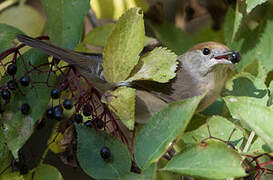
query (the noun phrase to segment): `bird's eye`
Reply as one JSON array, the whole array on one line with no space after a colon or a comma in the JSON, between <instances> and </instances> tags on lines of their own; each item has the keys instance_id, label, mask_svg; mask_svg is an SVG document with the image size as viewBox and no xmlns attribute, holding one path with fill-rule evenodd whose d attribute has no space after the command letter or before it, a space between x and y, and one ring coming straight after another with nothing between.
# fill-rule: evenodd
<instances>
[{"instance_id":1,"label":"bird's eye","mask_svg":"<svg viewBox=\"0 0 273 180\"><path fill-rule=\"evenodd\" d=\"M203 50L203 54L206 55L210 54L210 49L208 48L204 48Z\"/></svg>"}]
</instances>

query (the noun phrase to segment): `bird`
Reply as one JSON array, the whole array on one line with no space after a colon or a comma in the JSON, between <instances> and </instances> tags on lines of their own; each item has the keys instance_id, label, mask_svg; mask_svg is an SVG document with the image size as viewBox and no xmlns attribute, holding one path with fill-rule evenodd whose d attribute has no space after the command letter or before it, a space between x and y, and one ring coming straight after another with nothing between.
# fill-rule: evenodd
<instances>
[{"instance_id":1,"label":"bird","mask_svg":"<svg viewBox=\"0 0 273 180\"><path fill-rule=\"evenodd\" d=\"M149 118L155 113L159 111L170 103L176 101L201 95L206 92L197 109L196 112L200 112L205 109L215 101L219 96L228 78L232 76L235 72L235 66L233 65L240 61L241 57L240 53L229 49L226 45L216 42L210 41L197 44L181 55L178 56L177 63L176 76L167 83L160 83L148 81L137 81L129 84L137 89L136 96L136 121L140 123L146 123ZM102 66L103 58L101 54L87 53L83 53L58 47L52 44L24 35L20 34L16 36L19 41L31 47L36 48L53 57L63 60L79 69L84 74L88 77L104 85L100 86L107 89L120 85L119 83L113 84L106 82L103 76L103 70Z\"/></svg>"}]
</instances>

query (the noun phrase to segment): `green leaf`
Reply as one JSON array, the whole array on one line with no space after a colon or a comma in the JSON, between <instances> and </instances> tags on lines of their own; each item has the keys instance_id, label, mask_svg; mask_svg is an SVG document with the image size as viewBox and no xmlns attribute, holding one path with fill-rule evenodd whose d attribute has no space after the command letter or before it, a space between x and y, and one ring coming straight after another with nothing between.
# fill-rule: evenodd
<instances>
[{"instance_id":1,"label":"green leaf","mask_svg":"<svg viewBox=\"0 0 273 180\"><path fill-rule=\"evenodd\" d=\"M246 11L247 9L247 13L250 13L252 10L253 9L257 6L261 4L266 2L268 0L246 0L247 7Z\"/></svg>"},{"instance_id":2,"label":"green leaf","mask_svg":"<svg viewBox=\"0 0 273 180\"><path fill-rule=\"evenodd\" d=\"M191 37L190 35L178 28L174 26L174 25L167 22L166 21L160 24L152 23L154 22L147 21L148 24L154 32L156 36L161 42L164 46L168 47L169 49L173 51L177 54L180 55L183 53L184 53L195 44L195 42Z\"/></svg>"},{"instance_id":3,"label":"green leaf","mask_svg":"<svg viewBox=\"0 0 273 180\"><path fill-rule=\"evenodd\" d=\"M199 30L197 31L199 32L194 33L194 36L193 36L196 42L196 43L200 43L208 41L214 41L222 43L224 43L224 33L222 29L221 30L217 30L217 31L212 29L211 25L207 25L209 26L204 27Z\"/></svg>"},{"instance_id":4,"label":"green leaf","mask_svg":"<svg viewBox=\"0 0 273 180\"><path fill-rule=\"evenodd\" d=\"M34 172L34 177L32 178L39 180L63 180L62 174L58 171L58 169L50 165L44 164L43 164L39 166L34 170L35 174Z\"/></svg>"},{"instance_id":5,"label":"green leaf","mask_svg":"<svg viewBox=\"0 0 273 180\"><path fill-rule=\"evenodd\" d=\"M254 140L255 141L251 144L250 148L247 153L250 154L252 154L256 156L262 154L266 153L270 153L273 152L267 144L259 137L258 138Z\"/></svg>"},{"instance_id":6,"label":"green leaf","mask_svg":"<svg viewBox=\"0 0 273 180\"><path fill-rule=\"evenodd\" d=\"M149 167L152 163L157 161L166 151L168 148L170 143L183 133L186 128L198 105L203 96L198 96L169 104L166 108L155 114L150 118L148 122L141 130L136 138L135 151L134 149L135 155L135 159L137 164L141 169L145 169Z\"/></svg>"},{"instance_id":7,"label":"green leaf","mask_svg":"<svg viewBox=\"0 0 273 180\"><path fill-rule=\"evenodd\" d=\"M248 73L242 72L233 77L227 84L226 86L233 86L231 87L226 87L229 89L224 91L223 95L228 96L247 96L252 98L253 100L262 105L266 105L268 100L268 97L267 88L263 81L260 79L256 78L250 74Z\"/></svg>"},{"instance_id":8,"label":"green leaf","mask_svg":"<svg viewBox=\"0 0 273 180\"><path fill-rule=\"evenodd\" d=\"M24 94L23 96L19 91L13 91L11 100L6 106L6 110L3 116L4 117L2 122L4 128L3 132L5 136L6 142L14 157L16 158L18 157L17 152L24 144L26 142L33 132L35 123L41 118L47 107L50 99L50 90L46 84L47 83L35 83L34 87L28 86L30 87L19 87ZM16 77L19 77L25 74L25 68L31 69L30 63L35 66L48 62L47 56L39 51L34 49L32 49L23 54L25 63L24 64L21 58L17 58L17 70ZM38 73L40 75L37 75L37 72L33 71L32 73L28 73L32 82L46 82L48 74L46 73ZM20 110L23 103L28 103L30 107L31 111L28 115L23 115ZM8 76L4 76L2 79L2 83L7 82L12 77ZM55 80L53 76L50 76L49 81L49 85L53 85L54 81ZM43 70L45 71L49 70L49 66L44 66Z\"/></svg>"},{"instance_id":9,"label":"green leaf","mask_svg":"<svg viewBox=\"0 0 273 180\"><path fill-rule=\"evenodd\" d=\"M241 147L240 146L244 138L243 133L240 129L235 126L234 124L223 117L219 116L214 116L209 119L208 119L207 123L203 125L197 129L193 131L187 132L182 136L182 140L187 144L192 143L190 144L194 144L203 140L211 135L212 136L218 138L222 140L231 142L233 146L237 147ZM232 133L232 132L233 130L236 130ZM232 135L230 139L230 137L231 133Z\"/></svg>"},{"instance_id":10,"label":"green leaf","mask_svg":"<svg viewBox=\"0 0 273 180\"><path fill-rule=\"evenodd\" d=\"M260 137L268 144L271 149L273 149L273 135L272 131L273 127L273 123L272 119L273 115L273 109L268 107L265 107L265 105L262 105L256 101L249 97L244 97L228 96L230 97L225 97L224 100L226 103L230 111L233 118L241 120L245 123L252 129L256 132L256 134Z\"/></svg>"},{"instance_id":11,"label":"green leaf","mask_svg":"<svg viewBox=\"0 0 273 180\"><path fill-rule=\"evenodd\" d=\"M13 42L16 37L17 34L23 34L23 32L16 28L12 26L4 24L0 24L0 53L1 53L5 50L14 46L14 44Z\"/></svg>"},{"instance_id":12,"label":"green leaf","mask_svg":"<svg viewBox=\"0 0 273 180\"><path fill-rule=\"evenodd\" d=\"M158 47L160 48L156 48L147 54L142 57L141 58L139 62L139 63L134 70L136 73L126 81L145 80L151 80L156 81L161 83L165 83L176 76L175 72L176 70L176 63L177 57L176 55L165 48L164 48Z\"/></svg>"},{"instance_id":13,"label":"green leaf","mask_svg":"<svg viewBox=\"0 0 273 180\"><path fill-rule=\"evenodd\" d=\"M83 31L83 22L86 15L90 7L89 4L89 0L60 0L56 1L48 0L42 0L43 9L47 17L48 34L52 43L61 47L65 48L74 49L77 45L81 39Z\"/></svg>"},{"instance_id":14,"label":"green leaf","mask_svg":"<svg viewBox=\"0 0 273 180\"><path fill-rule=\"evenodd\" d=\"M5 145L5 141L2 129L0 131L0 172L1 172L8 167L9 167L12 160L12 157L10 152L6 144Z\"/></svg>"},{"instance_id":15,"label":"green leaf","mask_svg":"<svg viewBox=\"0 0 273 180\"><path fill-rule=\"evenodd\" d=\"M236 151L229 147L224 143L219 141L213 140L207 140L207 141L199 143L191 147L187 147L184 151L177 155L168 163L166 167L161 170L174 172L186 175L205 178L212 179L224 179L232 177L242 177L246 175L244 170L241 165L242 158L240 156Z\"/></svg>"},{"instance_id":16,"label":"green leaf","mask_svg":"<svg viewBox=\"0 0 273 180\"><path fill-rule=\"evenodd\" d=\"M104 49L103 56L104 60L103 63L104 75L105 79L109 82L118 82L126 80L130 74L135 65L137 64L139 59L139 55L144 46L144 42L145 34L144 30L143 11L139 8L132 8L124 13L115 26L110 36L107 41L107 43Z\"/></svg>"},{"instance_id":17,"label":"green leaf","mask_svg":"<svg viewBox=\"0 0 273 180\"><path fill-rule=\"evenodd\" d=\"M91 45L104 47L106 44L108 38L113 30L115 26L115 24L106 24L99 26L92 30L86 35L84 40L83 43Z\"/></svg>"},{"instance_id":18,"label":"green leaf","mask_svg":"<svg viewBox=\"0 0 273 180\"><path fill-rule=\"evenodd\" d=\"M118 87L117 89L111 92L109 92L110 94L107 93L107 98L106 96L105 102L108 106L118 117L122 122L128 129L133 130L134 128L135 120L134 116L135 112L135 89L126 87Z\"/></svg>"},{"instance_id":19,"label":"green leaf","mask_svg":"<svg viewBox=\"0 0 273 180\"><path fill-rule=\"evenodd\" d=\"M239 29L243 16L241 12L240 11L240 4L241 4L238 0L236 6L235 12L232 8L229 8L228 13L227 11L224 27L225 41L227 45L227 46L231 46L231 45L235 39L237 33Z\"/></svg>"},{"instance_id":20,"label":"green leaf","mask_svg":"<svg viewBox=\"0 0 273 180\"><path fill-rule=\"evenodd\" d=\"M77 151L77 156L79 163L81 167L84 171L86 173L90 176L96 179L116 179L130 172L131 162L131 158L128 150L126 146L122 143L115 137L109 135L103 132L97 131L94 129L89 128L84 126L76 125L77 136L78 140ZM105 146L110 149L111 155L110 159L106 160L102 159L100 154L100 150Z\"/></svg>"},{"instance_id":21,"label":"green leaf","mask_svg":"<svg viewBox=\"0 0 273 180\"><path fill-rule=\"evenodd\" d=\"M131 172L121 177L119 180L156 180L156 174L157 166L155 162L154 164L153 164L147 169L140 174L133 173Z\"/></svg>"},{"instance_id":22,"label":"green leaf","mask_svg":"<svg viewBox=\"0 0 273 180\"><path fill-rule=\"evenodd\" d=\"M18 5L20 6L15 6L7 9L4 11L0 13L0 23L7 24L15 27L19 29L25 33L30 36L34 36L35 37L40 35L42 31L44 25L44 21L42 17L38 11L30 6L26 5Z\"/></svg>"},{"instance_id":23,"label":"green leaf","mask_svg":"<svg viewBox=\"0 0 273 180\"><path fill-rule=\"evenodd\" d=\"M254 60L250 62L247 66L244 67L242 71L244 72L248 72L249 73L257 78L261 79L261 80L265 81L266 75L264 71L264 67L262 66L261 61L260 61L256 59L254 59Z\"/></svg>"}]
</instances>

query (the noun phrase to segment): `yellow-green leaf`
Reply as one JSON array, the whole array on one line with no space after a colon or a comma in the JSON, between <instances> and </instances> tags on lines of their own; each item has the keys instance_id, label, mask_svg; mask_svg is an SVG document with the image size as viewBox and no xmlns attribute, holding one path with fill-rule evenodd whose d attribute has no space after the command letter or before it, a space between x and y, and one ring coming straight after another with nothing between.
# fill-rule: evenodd
<instances>
[{"instance_id":1,"label":"yellow-green leaf","mask_svg":"<svg viewBox=\"0 0 273 180\"><path fill-rule=\"evenodd\" d=\"M6 10L0 14L0 23L2 23L10 25L15 27L19 29L25 33L30 36L35 36L33 37L39 36L42 30L44 23L44 22L40 14L36 10L31 7L26 5L21 5L23 6L18 6L12 7Z\"/></svg>"},{"instance_id":2,"label":"yellow-green leaf","mask_svg":"<svg viewBox=\"0 0 273 180\"><path fill-rule=\"evenodd\" d=\"M128 81L141 80L151 80L163 83L167 82L171 79L175 77L176 63L177 57L176 55L165 48L158 47L160 48L156 48L152 51L146 55L141 58L137 67L136 66L136 71L137 71L132 77L128 79Z\"/></svg>"},{"instance_id":3,"label":"yellow-green leaf","mask_svg":"<svg viewBox=\"0 0 273 180\"><path fill-rule=\"evenodd\" d=\"M105 79L109 82L117 82L126 80L130 74L135 65L137 64L139 59L139 55L144 46L144 37L145 39L144 30L143 11L139 8L132 8L124 13L122 17L118 21L110 36L107 41L103 54L104 61L103 62L103 66Z\"/></svg>"},{"instance_id":4,"label":"yellow-green leaf","mask_svg":"<svg viewBox=\"0 0 273 180\"><path fill-rule=\"evenodd\" d=\"M94 0L90 1L90 4L95 13L98 19L99 18L108 18L116 20L128 9L134 7L139 7L143 9L144 11L148 10L149 7L147 2L145 1L147 0Z\"/></svg>"},{"instance_id":5,"label":"yellow-green leaf","mask_svg":"<svg viewBox=\"0 0 273 180\"><path fill-rule=\"evenodd\" d=\"M130 130L134 129L135 117L134 119L135 109L135 89L124 87L120 87L115 90L116 91L110 92L110 94L106 99L106 101L105 101L110 109L116 114L126 127L130 129Z\"/></svg>"}]
</instances>

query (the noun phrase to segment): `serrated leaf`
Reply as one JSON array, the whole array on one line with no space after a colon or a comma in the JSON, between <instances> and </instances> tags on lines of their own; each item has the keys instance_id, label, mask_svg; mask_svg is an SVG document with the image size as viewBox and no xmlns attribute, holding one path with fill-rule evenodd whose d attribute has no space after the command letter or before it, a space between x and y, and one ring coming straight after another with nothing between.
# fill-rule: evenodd
<instances>
[{"instance_id":1,"label":"serrated leaf","mask_svg":"<svg viewBox=\"0 0 273 180\"><path fill-rule=\"evenodd\" d=\"M104 49L103 56L104 59L103 63L104 75L105 79L109 82L118 82L126 80L130 74L135 65L137 64L139 59L139 55L144 46L144 41L145 35L144 30L143 11L138 8L132 8L124 13L118 21L110 36L107 41L107 43Z\"/></svg>"},{"instance_id":2,"label":"serrated leaf","mask_svg":"<svg viewBox=\"0 0 273 180\"><path fill-rule=\"evenodd\" d=\"M126 80L128 81L143 80L151 80L156 81L161 83L165 83L176 76L176 63L177 57L176 55L165 48L159 48L156 48L147 54L142 57L141 58L139 62L139 63L134 70L136 72L133 76L128 79Z\"/></svg>"},{"instance_id":3,"label":"serrated leaf","mask_svg":"<svg viewBox=\"0 0 273 180\"><path fill-rule=\"evenodd\" d=\"M185 175L205 178L212 179L224 179L232 177L242 177L246 175L245 170L242 168L241 163L242 158L236 151L229 147L224 143L219 141L213 140L208 140L204 142L201 142L197 144L187 148L179 154L174 157L167 165L167 166L161 170L169 171L179 173Z\"/></svg>"},{"instance_id":4,"label":"serrated leaf","mask_svg":"<svg viewBox=\"0 0 273 180\"><path fill-rule=\"evenodd\" d=\"M143 9L145 11L147 11L149 7L147 2L145 1L147 0L94 0L90 1L90 4L95 13L98 18L110 18L116 20L127 10L130 8L135 7L139 7Z\"/></svg>"},{"instance_id":5,"label":"serrated leaf","mask_svg":"<svg viewBox=\"0 0 273 180\"><path fill-rule=\"evenodd\" d=\"M111 33L115 26L115 24L106 24L99 26L92 30L86 35L84 40L83 43L91 45L104 47L106 44L108 38L111 34Z\"/></svg>"},{"instance_id":6,"label":"serrated leaf","mask_svg":"<svg viewBox=\"0 0 273 180\"><path fill-rule=\"evenodd\" d=\"M160 24L152 23L154 22L147 21L148 24L154 32L156 36L163 45L167 47L171 50L175 52L178 55L182 55L180 54L184 53L195 44L195 42L191 37L190 35L174 26L174 25L167 22L166 21Z\"/></svg>"},{"instance_id":7,"label":"serrated leaf","mask_svg":"<svg viewBox=\"0 0 273 180\"><path fill-rule=\"evenodd\" d=\"M233 77L232 79L228 81L226 85L228 90L225 90L223 94L225 96L246 96L251 97L255 102L260 104L262 105L266 105L268 100L268 97L267 88L263 81L260 79L256 78L250 74L248 73L242 72Z\"/></svg>"},{"instance_id":8,"label":"serrated leaf","mask_svg":"<svg viewBox=\"0 0 273 180\"><path fill-rule=\"evenodd\" d=\"M181 137L183 141L187 144L192 143L190 144L195 144L196 142L200 142L211 135L212 136L220 139L225 141L229 141L234 147L240 147L240 146L244 139L243 132L231 122L226 119L226 118L219 116L214 116L207 120L207 123L203 125L197 129L193 131L187 132ZM230 139L230 137L231 133L232 135ZM235 130L234 132L232 131Z\"/></svg>"},{"instance_id":9,"label":"serrated leaf","mask_svg":"<svg viewBox=\"0 0 273 180\"><path fill-rule=\"evenodd\" d=\"M134 116L135 112L135 89L126 87L118 87L117 89L111 92L108 92L107 95L106 99L104 101L108 106L118 117L122 122L128 129L133 130L134 128L135 120Z\"/></svg>"},{"instance_id":10,"label":"serrated leaf","mask_svg":"<svg viewBox=\"0 0 273 180\"><path fill-rule=\"evenodd\" d=\"M82 37L83 29L83 24L84 18L90 8L89 4L89 0L60 0L56 1L48 0L42 0L43 9L47 17L48 34L52 43L61 47L65 48L74 49L77 45Z\"/></svg>"},{"instance_id":11,"label":"serrated leaf","mask_svg":"<svg viewBox=\"0 0 273 180\"><path fill-rule=\"evenodd\" d=\"M35 172L33 176L33 179L42 180L63 180L62 174L58 171L58 169L53 166L45 164L42 164L38 166L34 171Z\"/></svg>"},{"instance_id":12,"label":"serrated leaf","mask_svg":"<svg viewBox=\"0 0 273 180\"><path fill-rule=\"evenodd\" d=\"M176 138L183 133L187 126L194 112L203 96L198 96L169 104L168 106L152 116L149 120L147 124L141 129L136 139L135 149L134 150L136 163L141 169L145 169L149 167L152 163L157 161L165 152L168 148L170 143Z\"/></svg>"},{"instance_id":13,"label":"serrated leaf","mask_svg":"<svg viewBox=\"0 0 273 180\"><path fill-rule=\"evenodd\" d=\"M269 146L272 150L273 148L273 135L272 131L273 127L273 123L272 119L273 115L273 109L272 109L261 104L249 97L244 97L228 96L230 97L225 97L224 100L231 113L232 117L240 120L247 124L250 128L254 130L258 136L262 138Z\"/></svg>"},{"instance_id":14,"label":"serrated leaf","mask_svg":"<svg viewBox=\"0 0 273 180\"><path fill-rule=\"evenodd\" d=\"M47 107L50 99L50 90L46 83L37 83L32 87L24 87L20 86L20 91L13 91L11 100L6 106L6 111L4 112L3 119L2 123L4 128L3 132L5 136L6 142L14 157L16 158L18 157L17 152L24 144L26 142L33 132L35 123L41 118ZM30 64L36 66L48 62L47 56L39 51L34 49L30 49L32 50L27 51L23 56L25 63L23 63L22 59L18 58L16 62L17 67L17 71L16 76L19 77L25 74L25 68L29 69L31 68ZM37 73L33 72L28 74L32 82L47 82L47 73L39 74L37 77ZM30 107L30 113L27 115L23 115L20 110L23 103L28 103ZM12 78L9 76L4 76L1 83L5 83ZM56 79L52 76L50 76L49 81L49 85L53 85ZM49 70L49 66L44 66L43 69L45 71ZM22 91L24 95L21 94Z\"/></svg>"},{"instance_id":15,"label":"serrated leaf","mask_svg":"<svg viewBox=\"0 0 273 180\"><path fill-rule=\"evenodd\" d=\"M250 13L252 10L253 9L257 6L261 4L266 2L268 0L246 0L247 8L246 7L247 13Z\"/></svg>"},{"instance_id":16,"label":"serrated leaf","mask_svg":"<svg viewBox=\"0 0 273 180\"><path fill-rule=\"evenodd\" d=\"M90 176L96 179L116 179L130 172L131 162L131 158L128 150L126 146L122 143L115 137L109 135L103 132L97 131L94 129L79 125L75 125L76 127L78 144L77 145L77 158L81 168ZM108 147L111 153L111 157L107 160L102 159L101 154L100 156L100 151L104 146Z\"/></svg>"},{"instance_id":17,"label":"serrated leaf","mask_svg":"<svg viewBox=\"0 0 273 180\"><path fill-rule=\"evenodd\" d=\"M229 8L228 12L227 12L225 21L224 28L225 41L228 46L232 46L231 45L235 39L237 33L239 29L243 16L241 12L240 13L240 8L241 2L237 1L236 6L235 12L232 8Z\"/></svg>"},{"instance_id":18,"label":"serrated leaf","mask_svg":"<svg viewBox=\"0 0 273 180\"><path fill-rule=\"evenodd\" d=\"M30 36L34 36L35 37L40 35L44 25L44 21L42 17L38 11L30 6L26 5L19 5L7 9L4 11L0 13L0 23L8 24L9 25L13 26L19 29L25 33Z\"/></svg>"}]
</instances>

